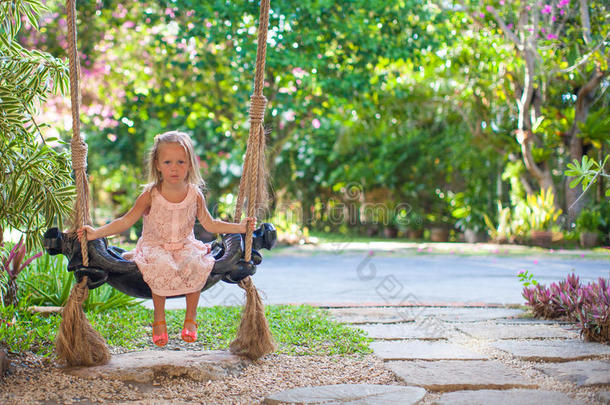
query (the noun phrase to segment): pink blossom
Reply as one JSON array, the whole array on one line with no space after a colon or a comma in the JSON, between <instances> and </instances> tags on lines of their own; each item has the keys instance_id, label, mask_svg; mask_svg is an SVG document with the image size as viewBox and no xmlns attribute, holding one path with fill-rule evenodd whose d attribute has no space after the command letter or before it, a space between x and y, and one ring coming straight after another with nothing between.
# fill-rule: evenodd
<instances>
[{"instance_id":1,"label":"pink blossom","mask_svg":"<svg viewBox=\"0 0 610 405\"><path fill-rule=\"evenodd\" d=\"M556 16L552 16L551 20L553 21L551 22L556 22L557 19Z\"/></svg>"},{"instance_id":2,"label":"pink blossom","mask_svg":"<svg viewBox=\"0 0 610 405\"><path fill-rule=\"evenodd\" d=\"M107 136L108 140L112 141L110 142L115 142L117 140L117 136L114 134L108 134Z\"/></svg>"},{"instance_id":3,"label":"pink blossom","mask_svg":"<svg viewBox=\"0 0 610 405\"><path fill-rule=\"evenodd\" d=\"M284 117L286 121L294 121L296 117L296 115L294 111L288 111L284 113L283 116Z\"/></svg>"},{"instance_id":4,"label":"pink blossom","mask_svg":"<svg viewBox=\"0 0 610 405\"><path fill-rule=\"evenodd\" d=\"M506 26L510 29L514 28L513 27L513 24L511 23L510 23Z\"/></svg>"},{"instance_id":5,"label":"pink blossom","mask_svg":"<svg viewBox=\"0 0 610 405\"><path fill-rule=\"evenodd\" d=\"M541 27L541 32L544 33L546 33L546 29L543 27L542 29Z\"/></svg>"},{"instance_id":6,"label":"pink blossom","mask_svg":"<svg viewBox=\"0 0 610 405\"><path fill-rule=\"evenodd\" d=\"M560 11L560 15L564 15L565 14L565 10L561 9Z\"/></svg>"},{"instance_id":7,"label":"pink blossom","mask_svg":"<svg viewBox=\"0 0 610 405\"><path fill-rule=\"evenodd\" d=\"M289 87L281 87L278 91L279 93L286 94L291 94L295 92L297 90L295 86L291 86Z\"/></svg>"},{"instance_id":8,"label":"pink blossom","mask_svg":"<svg viewBox=\"0 0 610 405\"><path fill-rule=\"evenodd\" d=\"M299 67L295 67L294 69L293 67L292 73L295 77L300 78L302 78L305 74L306 73L305 70Z\"/></svg>"},{"instance_id":9,"label":"pink blossom","mask_svg":"<svg viewBox=\"0 0 610 405\"><path fill-rule=\"evenodd\" d=\"M549 40L557 39L558 38L557 35L553 34L554 33L549 33L546 38Z\"/></svg>"},{"instance_id":10,"label":"pink blossom","mask_svg":"<svg viewBox=\"0 0 610 405\"><path fill-rule=\"evenodd\" d=\"M562 8L567 5L569 5L570 1L571 0L562 0L558 3L557 7L559 8Z\"/></svg>"},{"instance_id":11,"label":"pink blossom","mask_svg":"<svg viewBox=\"0 0 610 405\"><path fill-rule=\"evenodd\" d=\"M186 16L190 17L190 16L194 15L194 10L190 10L186 12Z\"/></svg>"},{"instance_id":12,"label":"pink blossom","mask_svg":"<svg viewBox=\"0 0 610 405\"><path fill-rule=\"evenodd\" d=\"M312 122L312 126L316 129L320 128L321 124L319 120L316 118L314 118Z\"/></svg>"},{"instance_id":13,"label":"pink blossom","mask_svg":"<svg viewBox=\"0 0 610 405\"><path fill-rule=\"evenodd\" d=\"M505 3L505 1L504 0L500 0L499 4L502 5L506 4Z\"/></svg>"},{"instance_id":14,"label":"pink blossom","mask_svg":"<svg viewBox=\"0 0 610 405\"><path fill-rule=\"evenodd\" d=\"M546 4L541 11L544 14L550 14L552 12L552 8L551 5L547 4Z\"/></svg>"},{"instance_id":15,"label":"pink blossom","mask_svg":"<svg viewBox=\"0 0 610 405\"><path fill-rule=\"evenodd\" d=\"M488 12L492 12L493 11L493 7L488 5L487 7L486 5L486 9Z\"/></svg>"},{"instance_id":16,"label":"pink blossom","mask_svg":"<svg viewBox=\"0 0 610 405\"><path fill-rule=\"evenodd\" d=\"M480 14L479 12L479 18L481 18L481 19L485 18L485 14L481 12Z\"/></svg>"}]
</instances>

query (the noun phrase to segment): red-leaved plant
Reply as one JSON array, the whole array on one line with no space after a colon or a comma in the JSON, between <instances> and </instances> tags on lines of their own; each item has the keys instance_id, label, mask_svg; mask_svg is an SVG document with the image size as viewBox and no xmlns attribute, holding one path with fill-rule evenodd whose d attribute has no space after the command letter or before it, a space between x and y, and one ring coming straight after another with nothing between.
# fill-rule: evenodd
<instances>
[{"instance_id":1,"label":"red-leaved plant","mask_svg":"<svg viewBox=\"0 0 610 405\"><path fill-rule=\"evenodd\" d=\"M577 323L581 334L586 341L610 342L610 285L607 279L599 278L597 282L582 285L577 275L571 274L565 280L558 283L552 283L548 288L540 284L529 287L524 287L522 294L535 316L547 319L555 319L560 318Z\"/></svg>"},{"instance_id":2,"label":"red-leaved plant","mask_svg":"<svg viewBox=\"0 0 610 405\"><path fill-rule=\"evenodd\" d=\"M2 263L2 267L8 276L7 279L6 292L2 297L3 305L6 306L11 305L16 307L18 303L17 295L18 289L17 278L20 272L30 264L34 260L42 255L42 251L25 260L26 247L22 237L18 243L13 246L9 252L2 252L1 256ZM0 247L4 247L2 243Z\"/></svg>"}]
</instances>

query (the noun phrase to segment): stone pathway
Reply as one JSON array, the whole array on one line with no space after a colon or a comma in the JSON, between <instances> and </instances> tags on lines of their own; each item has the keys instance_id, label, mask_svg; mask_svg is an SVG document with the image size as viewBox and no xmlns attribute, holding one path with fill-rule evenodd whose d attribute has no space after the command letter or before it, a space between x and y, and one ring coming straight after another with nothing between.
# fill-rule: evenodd
<instances>
[{"instance_id":1,"label":"stone pathway","mask_svg":"<svg viewBox=\"0 0 610 405\"><path fill-rule=\"evenodd\" d=\"M505 405L576 404L610 404L610 345L585 342L566 324L523 318L522 310L496 307L345 307L328 309L334 319L364 331L373 339L371 346L375 355L382 359L385 365L397 375L404 386L356 385L305 387L274 394L266 398L265 404L415 404L420 405L441 404L464 405L489 404Z\"/></svg>"}]
</instances>

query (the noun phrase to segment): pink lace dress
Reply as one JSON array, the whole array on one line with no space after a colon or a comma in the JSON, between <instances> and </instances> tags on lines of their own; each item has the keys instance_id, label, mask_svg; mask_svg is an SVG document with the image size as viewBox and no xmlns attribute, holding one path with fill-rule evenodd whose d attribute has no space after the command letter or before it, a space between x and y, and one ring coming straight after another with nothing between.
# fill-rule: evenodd
<instances>
[{"instance_id":1,"label":"pink lace dress","mask_svg":"<svg viewBox=\"0 0 610 405\"><path fill-rule=\"evenodd\" d=\"M176 203L169 202L154 187L150 188L152 201L149 213L143 216L143 232L134 250L123 254L123 258L135 261L143 276L144 280L155 294L161 296L175 296L200 291L203 287L214 265L215 260L210 253L210 246L194 238L193 228L197 211L197 192L195 186L190 185L187 195L182 202Z\"/></svg>"}]
</instances>

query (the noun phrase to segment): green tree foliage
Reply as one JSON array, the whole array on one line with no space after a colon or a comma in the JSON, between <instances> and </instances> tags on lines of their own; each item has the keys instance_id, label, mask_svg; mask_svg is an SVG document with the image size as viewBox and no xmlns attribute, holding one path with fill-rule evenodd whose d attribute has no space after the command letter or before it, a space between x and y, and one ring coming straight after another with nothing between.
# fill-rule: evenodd
<instances>
[{"instance_id":1,"label":"green tree foliage","mask_svg":"<svg viewBox=\"0 0 610 405\"><path fill-rule=\"evenodd\" d=\"M451 197L459 194L468 215L462 217L461 228L480 227L483 212L495 211L496 202L518 204L508 196L536 194L543 178L556 188L558 205L566 201L558 170L570 159L572 140L582 140L583 154L594 154L604 146L604 120L586 118L607 116L608 86L600 84L586 95L581 91L599 71L606 83L607 62L605 48L607 6L602 2L550 1L548 6L528 1L458 2L388 1L272 0L264 93L269 100L265 122L273 128L268 140L268 157L275 192L301 202L306 212L322 200L343 198L345 190L357 183L363 204L380 198L389 204L408 203L415 212L436 214L434 220L449 218ZM222 194L235 192L248 133L247 111L254 73L258 1L230 1L78 1L81 60L83 67L83 117L89 150L93 186L112 193L122 212L134 199L148 145L156 133L180 128L193 134L213 203ZM60 2L48 1L51 11L42 30L49 50L58 55L65 46L65 12ZM519 107L523 93L531 94L530 108ZM533 51L535 65L532 71L526 62ZM518 41L527 41L528 55ZM524 133L531 138L523 148Z\"/></svg>"},{"instance_id":2,"label":"green tree foliage","mask_svg":"<svg viewBox=\"0 0 610 405\"><path fill-rule=\"evenodd\" d=\"M607 44L610 33L607 25L608 3L603 1L583 1L557 0L542 2L531 0L509 1L498 0L490 2L471 1L468 6L474 25L480 27L482 35L497 37L495 45L508 51L504 60L494 60L503 65L504 77L508 84L506 91L498 89L494 98L503 101L511 108L513 136L529 176L520 178L530 194L538 190L550 189L561 198L556 202L567 207L573 204L577 196L557 174L561 173L567 161L582 159L583 154L594 153L603 147L603 140L599 136L599 120L594 124L588 119L589 115L607 116L610 99L607 90L608 65L610 61ZM609 139L607 130L602 138ZM575 213L583 208L575 206Z\"/></svg>"},{"instance_id":3,"label":"green tree foliage","mask_svg":"<svg viewBox=\"0 0 610 405\"><path fill-rule=\"evenodd\" d=\"M36 29L38 13L44 8L38 1L2 1L0 5L0 216L0 238L3 230L9 228L23 232L27 236L26 241L28 248L40 243L42 233L69 212L73 195L67 155L51 146L56 140L42 138L40 131L44 124L35 120L37 109L46 99L50 93L67 90L67 69L64 62L44 52L26 49L17 42L16 37L24 21Z\"/></svg>"}]
</instances>

